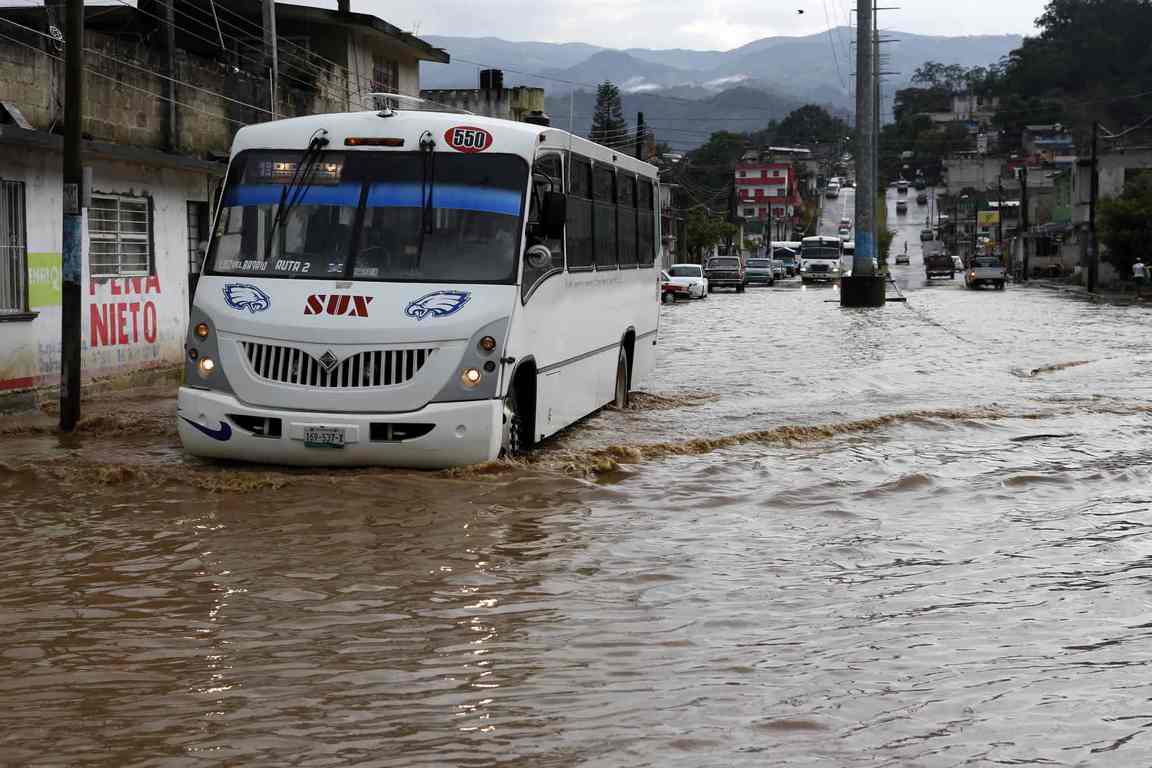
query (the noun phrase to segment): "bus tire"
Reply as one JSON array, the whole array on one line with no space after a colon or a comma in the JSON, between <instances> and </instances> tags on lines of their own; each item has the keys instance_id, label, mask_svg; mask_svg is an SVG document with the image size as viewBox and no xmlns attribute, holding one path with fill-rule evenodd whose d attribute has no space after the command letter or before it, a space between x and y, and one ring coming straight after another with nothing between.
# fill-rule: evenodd
<instances>
[{"instance_id":1,"label":"bus tire","mask_svg":"<svg viewBox=\"0 0 1152 768\"><path fill-rule=\"evenodd\" d=\"M620 410L625 409L629 402L630 376L630 360L626 348L622 345L619 350L615 384L614 398L612 402L613 407Z\"/></svg>"},{"instance_id":2,"label":"bus tire","mask_svg":"<svg viewBox=\"0 0 1152 768\"><path fill-rule=\"evenodd\" d=\"M533 388L529 386L529 376L534 375L534 369L522 368L517 370L503 403L503 434L500 458L514 458L526 455L532 446L532 417L529 397L534 397Z\"/></svg>"}]
</instances>

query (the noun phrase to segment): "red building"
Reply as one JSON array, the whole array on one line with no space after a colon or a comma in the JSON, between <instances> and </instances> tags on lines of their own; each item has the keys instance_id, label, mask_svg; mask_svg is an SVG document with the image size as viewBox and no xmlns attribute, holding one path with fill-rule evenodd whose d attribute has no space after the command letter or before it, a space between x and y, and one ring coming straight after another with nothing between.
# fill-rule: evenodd
<instances>
[{"instance_id":1,"label":"red building","mask_svg":"<svg viewBox=\"0 0 1152 768\"><path fill-rule=\"evenodd\" d=\"M777 238L790 230L801 210L802 202L797 183L796 172L793 165L787 162L741 161L734 170L737 195L737 215L749 221L773 222L777 225L772 237Z\"/></svg>"}]
</instances>

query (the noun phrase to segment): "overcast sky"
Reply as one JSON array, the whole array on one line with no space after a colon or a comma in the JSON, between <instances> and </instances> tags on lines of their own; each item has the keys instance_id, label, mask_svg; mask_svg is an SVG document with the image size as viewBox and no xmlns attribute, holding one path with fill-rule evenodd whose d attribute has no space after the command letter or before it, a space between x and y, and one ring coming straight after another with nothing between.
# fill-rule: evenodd
<instances>
[{"instance_id":1,"label":"overcast sky","mask_svg":"<svg viewBox=\"0 0 1152 768\"><path fill-rule=\"evenodd\" d=\"M691 0L417 0L352 0L352 10L372 13L408 31L431 34L561 42L584 42L607 47L730 49L763 37L779 35L796 36L821 32L830 26L847 25L854 0L728 0L722 2ZM879 5L902 6L901 10L881 12L881 26L908 32L954 36L977 34L1030 33L1047 0L919 0ZM291 0L298 3L335 8L335 0Z\"/></svg>"}]
</instances>

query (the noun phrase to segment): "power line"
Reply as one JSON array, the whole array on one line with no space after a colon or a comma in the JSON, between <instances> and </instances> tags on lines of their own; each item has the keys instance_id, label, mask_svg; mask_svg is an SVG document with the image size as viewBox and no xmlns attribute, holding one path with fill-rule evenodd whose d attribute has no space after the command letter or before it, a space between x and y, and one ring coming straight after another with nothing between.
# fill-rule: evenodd
<instances>
[{"instance_id":1,"label":"power line","mask_svg":"<svg viewBox=\"0 0 1152 768\"><path fill-rule=\"evenodd\" d=\"M175 104L189 110L203 114L241 126L247 125L242 122L217 113L210 112L173 99L124 82L119 78L85 67L84 71L88 74L108 80L128 89L137 91L161 100ZM63 57L52 54L40 48L0 32L0 38L6 39L21 46L52 59L63 62Z\"/></svg>"},{"instance_id":2,"label":"power line","mask_svg":"<svg viewBox=\"0 0 1152 768\"><path fill-rule=\"evenodd\" d=\"M827 24L828 24L827 34L830 46L832 51L834 63L838 78L847 91L848 85L842 73L839 62L839 55L832 35L831 22L831 18L828 9L827 0L823 0L823 6Z\"/></svg>"}]
</instances>

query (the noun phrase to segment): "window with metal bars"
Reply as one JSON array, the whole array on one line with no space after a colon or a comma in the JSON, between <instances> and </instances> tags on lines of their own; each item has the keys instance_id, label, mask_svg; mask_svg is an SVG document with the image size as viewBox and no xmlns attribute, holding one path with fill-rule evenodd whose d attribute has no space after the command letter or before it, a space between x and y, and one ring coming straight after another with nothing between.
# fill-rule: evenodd
<instances>
[{"instance_id":1,"label":"window with metal bars","mask_svg":"<svg viewBox=\"0 0 1152 768\"><path fill-rule=\"evenodd\" d=\"M129 196L94 195L88 213L90 269L92 277L140 276L149 275L152 264L152 228L150 198Z\"/></svg>"},{"instance_id":2,"label":"window with metal bars","mask_svg":"<svg viewBox=\"0 0 1152 768\"><path fill-rule=\"evenodd\" d=\"M25 187L23 182L0 181L0 315L21 315L27 313L27 274Z\"/></svg>"}]
</instances>

